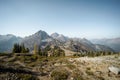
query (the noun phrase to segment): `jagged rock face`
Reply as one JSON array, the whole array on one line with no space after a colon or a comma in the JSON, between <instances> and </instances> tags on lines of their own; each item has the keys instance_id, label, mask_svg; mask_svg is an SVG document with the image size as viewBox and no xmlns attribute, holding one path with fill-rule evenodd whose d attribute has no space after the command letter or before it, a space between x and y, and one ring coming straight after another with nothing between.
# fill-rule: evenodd
<instances>
[{"instance_id":1,"label":"jagged rock face","mask_svg":"<svg viewBox=\"0 0 120 80\"><path fill-rule=\"evenodd\" d=\"M89 42L89 45L88 42L83 42L83 40L81 39L73 39L69 41L65 44L67 48L72 50L75 51L79 51L77 50L81 51L79 50L91 51L95 51L95 48L93 46L95 45Z\"/></svg>"},{"instance_id":2,"label":"jagged rock face","mask_svg":"<svg viewBox=\"0 0 120 80\"><path fill-rule=\"evenodd\" d=\"M69 38L61 34L56 33L52 33L54 34L51 34L51 37L60 41L61 42L66 42L70 39Z\"/></svg>"},{"instance_id":3,"label":"jagged rock face","mask_svg":"<svg viewBox=\"0 0 120 80\"><path fill-rule=\"evenodd\" d=\"M66 48L71 50L74 51L79 51L77 50L81 51L79 50L88 51L115 51L111 48L110 48L107 46L102 45L98 44L94 44L92 43L88 40L84 38L83 39L77 38L72 38L72 39L65 43ZM71 41L72 41L72 42L71 43Z\"/></svg>"},{"instance_id":4,"label":"jagged rock face","mask_svg":"<svg viewBox=\"0 0 120 80\"><path fill-rule=\"evenodd\" d=\"M31 50L33 50L33 48L35 44L40 45L45 45L50 41L53 39L44 31L40 31L42 30L39 31L36 33L30 36L24 38L22 42L23 43L24 43L26 47L27 47Z\"/></svg>"}]
</instances>

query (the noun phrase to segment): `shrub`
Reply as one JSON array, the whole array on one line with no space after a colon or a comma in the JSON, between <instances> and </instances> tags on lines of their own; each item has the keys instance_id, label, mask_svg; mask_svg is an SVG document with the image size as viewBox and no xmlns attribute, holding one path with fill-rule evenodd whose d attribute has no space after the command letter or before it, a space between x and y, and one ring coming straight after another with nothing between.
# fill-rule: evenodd
<instances>
[{"instance_id":1,"label":"shrub","mask_svg":"<svg viewBox=\"0 0 120 80\"><path fill-rule=\"evenodd\" d=\"M94 75L94 73L92 71L88 70L86 70L86 73L89 75Z\"/></svg>"},{"instance_id":2,"label":"shrub","mask_svg":"<svg viewBox=\"0 0 120 80\"><path fill-rule=\"evenodd\" d=\"M69 64L66 66L70 69L75 69L77 67L75 65Z\"/></svg>"},{"instance_id":3,"label":"shrub","mask_svg":"<svg viewBox=\"0 0 120 80\"><path fill-rule=\"evenodd\" d=\"M82 76L76 76L78 77L74 77L74 80L84 80Z\"/></svg>"},{"instance_id":4,"label":"shrub","mask_svg":"<svg viewBox=\"0 0 120 80\"><path fill-rule=\"evenodd\" d=\"M85 68L88 70L91 70L91 68L89 67Z\"/></svg>"},{"instance_id":5,"label":"shrub","mask_svg":"<svg viewBox=\"0 0 120 80\"><path fill-rule=\"evenodd\" d=\"M80 54L77 53L73 54L73 56L80 57L82 55Z\"/></svg>"},{"instance_id":6,"label":"shrub","mask_svg":"<svg viewBox=\"0 0 120 80\"><path fill-rule=\"evenodd\" d=\"M2 79L0 75L0 80L39 80L37 77L30 74L26 74L14 73L5 73L7 74L3 74Z\"/></svg>"},{"instance_id":7,"label":"shrub","mask_svg":"<svg viewBox=\"0 0 120 80\"><path fill-rule=\"evenodd\" d=\"M66 70L61 70L57 71L59 70L54 70L53 72L52 70L51 76L52 80L66 80L68 78L69 74Z\"/></svg>"},{"instance_id":8,"label":"shrub","mask_svg":"<svg viewBox=\"0 0 120 80\"><path fill-rule=\"evenodd\" d=\"M33 62L37 60L38 60L38 56L37 55L33 55L31 56L27 56L21 57L22 61L27 62Z\"/></svg>"},{"instance_id":9,"label":"shrub","mask_svg":"<svg viewBox=\"0 0 120 80\"><path fill-rule=\"evenodd\" d=\"M37 78L31 75L23 75L19 77L23 80L39 80Z\"/></svg>"},{"instance_id":10,"label":"shrub","mask_svg":"<svg viewBox=\"0 0 120 80\"><path fill-rule=\"evenodd\" d=\"M31 55L31 61L36 61L38 59L37 55L33 55L32 57Z\"/></svg>"},{"instance_id":11,"label":"shrub","mask_svg":"<svg viewBox=\"0 0 120 80\"><path fill-rule=\"evenodd\" d=\"M83 77L83 73L82 72L78 70L74 70L72 74L73 80L85 80Z\"/></svg>"}]
</instances>

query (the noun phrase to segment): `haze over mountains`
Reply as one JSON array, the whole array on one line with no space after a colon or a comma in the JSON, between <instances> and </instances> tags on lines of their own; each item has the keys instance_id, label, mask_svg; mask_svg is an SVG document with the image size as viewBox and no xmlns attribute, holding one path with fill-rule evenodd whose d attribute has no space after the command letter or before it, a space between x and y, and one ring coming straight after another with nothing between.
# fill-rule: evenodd
<instances>
[{"instance_id":1,"label":"haze over mountains","mask_svg":"<svg viewBox=\"0 0 120 80\"><path fill-rule=\"evenodd\" d=\"M2 52L11 51L14 44L16 43L20 43L22 40L22 38L18 37L14 36L16 35L9 34L7 35L0 35L0 52Z\"/></svg>"},{"instance_id":2,"label":"haze over mountains","mask_svg":"<svg viewBox=\"0 0 120 80\"><path fill-rule=\"evenodd\" d=\"M119 38L115 38L107 39L103 38L105 39L94 39L90 41L95 44L100 44L105 45L110 47L116 51L119 52L120 50L120 36Z\"/></svg>"},{"instance_id":3,"label":"haze over mountains","mask_svg":"<svg viewBox=\"0 0 120 80\"><path fill-rule=\"evenodd\" d=\"M120 43L120 38L117 39L116 38L114 43L114 39L113 40L106 40L106 42L105 43L107 44L104 44L102 42L99 42L99 40L97 40L96 42L94 41L91 42L88 40L84 38L82 40L81 38L70 38L63 35L62 34L54 33L53 34L49 35L46 32L41 30L35 33L36 33L26 37L24 38L17 37L15 35L8 34L8 35L0 35L0 52L11 52L13 47L13 46L15 43L24 43L26 47L28 47L30 49L31 52L33 49L34 48L34 44L37 44L38 46L42 47L43 49L45 46L50 45L50 46L60 46L62 48L66 49L67 50L75 51L76 52L79 49L79 50L84 50L84 51L120 51L120 50L119 48L120 46L119 43ZM108 43L106 43L107 41L109 41ZM116 40L118 41L116 42ZM111 43L109 44L109 43ZM99 43L99 44L98 44Z\"/></svg>"}]
</instances>

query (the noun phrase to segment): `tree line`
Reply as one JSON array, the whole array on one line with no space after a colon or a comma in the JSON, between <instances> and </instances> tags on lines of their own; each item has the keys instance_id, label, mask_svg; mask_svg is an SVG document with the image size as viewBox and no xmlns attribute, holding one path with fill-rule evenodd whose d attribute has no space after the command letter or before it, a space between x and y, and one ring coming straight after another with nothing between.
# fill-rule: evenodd
<instances>
[{"instance_id":1,"label":"tree line","mask_svg":"<svg viewBox=\"0 0 120 80\"><path fill-rule=\"evenodd\" d=\"M41 56L55 56L53 57L65 56L65 54L64 49L63 51L60 47L56 46L53 46L53 48L50 47L52 46L48 45L44 48L41 48L41 46L37 46L35 43L34 48L34 54L37 54Z\"/></svg>"},{"instance_id":2,"label":"tree line","mask_svg":"<svg viewBox=\"0 0 120 80\"><path fill-rule=\"evenodd\" d=\"M17 43L15 43L13 47L13 48L12 52L15 53L29 53L29 49L27 47L26 49L23 42L21 45Z\"/></svg>"},{"instance_id":3,"label":"tree line","mask_svg":"<svg viewBox=\"0 0 120 80\"><path fill-rule=\"evenodd\" d=\"M64 50L62 50L59 46L55 46L51 47L52 46L48 45L44 48L43 49L40 45L34 44L33 47L34 45L34 49L32 51L33 54L41 56L47 56L45 57L50 56L58 57L61 56L65 56L65 54ZM15 43L13 47L12 53L28 53L31 51L23 45L25 44L23 42L21 45L17 43Z\"/></svg>"}]
</instances>

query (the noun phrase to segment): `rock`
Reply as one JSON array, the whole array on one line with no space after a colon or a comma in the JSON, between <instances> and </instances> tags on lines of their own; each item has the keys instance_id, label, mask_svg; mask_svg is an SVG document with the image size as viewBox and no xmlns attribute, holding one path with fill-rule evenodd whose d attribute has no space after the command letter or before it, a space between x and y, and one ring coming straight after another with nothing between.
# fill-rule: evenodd
<instances>
[{"instance_id":1,"label":"rock","mask_svg":"<svg viewBox=\"0 0 120 80\"><path fill-rule=\"evenodd\" d=\"M112 66L107 68L110 70L108 71L115 73L113 74L118 74L116 75L120 74L120 68L119 68Z\"/></svg>"}]
</instances>

